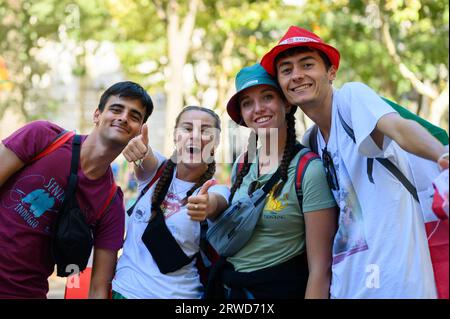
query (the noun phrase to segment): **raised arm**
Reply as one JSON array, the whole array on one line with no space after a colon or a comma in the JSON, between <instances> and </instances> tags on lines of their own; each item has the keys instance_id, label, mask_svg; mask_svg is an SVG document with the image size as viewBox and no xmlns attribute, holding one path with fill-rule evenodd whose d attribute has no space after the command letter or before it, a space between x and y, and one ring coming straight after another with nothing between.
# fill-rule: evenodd
<instances>
[{"instance_id":1,"label":"raised arm","mask_svg":"<svg viewBox=\"0 0 450 319\"><path fill-rule=\"evenodd\" d=\"M448 147L443 146L438 140L431 135L428 131L415 121L402 118L398 113L390 113L381 117L378 121L375 129L371 135L377 145L381 148L383 139L383 135L385 135L397 142L402 149L408 152L423 158L438 162L442 155L448 152ZM447 156L442 164L448 166L448 154Z\"/></svg>"},{"instance_id":2,"label":"raised arm","mask_svg":"<svg viewBox=\"0 0 450 319\"><path fill-rule=\"evenodd\" d=\"M10 150L1 143L0 144L0 188L8 179L8 178L22 168L25 164L18 158L14 152Z\"/></svg>"},{"instance_id":3,"label":"raised arm","mask_svg":"<svg viewBox=\"0 0 450 319\"><path fill-rule=\"evenodd\" d=\"M133 138L128 144L122 152L127 161L134 163L134 170L137 180L145 180L157 169L158 161L153 153L151 148L148 144L149 141L148 136L148 128L146 123L142 127L141 134Z\"/></svg>"},{"instance_id":4,"label":"raised arm","mask_svg":"<svg viewBox=\"0 0 450 319\"><path fill-rule=\"evenodd\" d=\"M336 223L337 219L337 209L334 207L305 213L306 245L309 273L308 281L305 295L305 299L328 299L329 295L331 278L332 252L333 241L337 227Z\"/></svg>"}]
</instances>

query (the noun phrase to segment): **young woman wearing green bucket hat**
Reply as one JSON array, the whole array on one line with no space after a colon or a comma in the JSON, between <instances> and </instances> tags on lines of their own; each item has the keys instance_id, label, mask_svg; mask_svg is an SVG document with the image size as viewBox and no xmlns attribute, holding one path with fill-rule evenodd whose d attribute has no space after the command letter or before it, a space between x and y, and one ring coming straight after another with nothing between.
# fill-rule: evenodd
<instances>
[{"instance_id":1,"label":"young woman wearing green bucket hat","mask_svg":"<svg viewBox=\"0 0 450 319\"><path fill-rule=\"evenodd\" d=\"M225 298L328 298L331 272L331 251L333 238L336 230L336 204L329 189L321 161L307 149L300 146L296 139L294 114L296 107L288 105L276 82L258 63L240 70L236 78L236 93L227 104L227 112L236 123L251 129L248 150L233 164L230 204L236 202L240 197L252 192L257 188L262 187L279 167L281 178L267 196L265 207L250 239L234 256L228 257L221 276ZM298 163L303 159L310 159L301 172ZM257 149L252 141L261 141L261 147ZM300 186L295 185L298 176L302 178Z\"/></svg>"}]
</instances>

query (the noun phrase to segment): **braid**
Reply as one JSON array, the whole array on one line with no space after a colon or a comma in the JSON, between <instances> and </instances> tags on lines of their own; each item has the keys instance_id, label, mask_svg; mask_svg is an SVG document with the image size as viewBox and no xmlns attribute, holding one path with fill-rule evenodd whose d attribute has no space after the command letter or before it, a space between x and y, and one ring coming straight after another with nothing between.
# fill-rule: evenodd
<instances>
[{"instance_id":1,"label":"braid","mask_svg":"<svg viewBox=\"0 0 450 319\"><path fill-rule=\"evenodd\" d=\"M186 193L186 197L182 200L182 205L186 205L188 197L189 197L193 194L195 190L202 186L205 182L209 180L214 176L216 168L216 164L214 160L209 164L208 163L208 167L204 174L203 174L198 182Z\"/></svg>"},{"instance_id":2,"label":"braid","mask_svg":"<svg viewBox=\"0 0 450 319\"><path fill-rule=\"evenodd\" d=\"M248 173L250 169L250 167L256 155L256 149L258 137L253 130L252 130L249 137L248 143L247 150L244 155L244 164L241 170L237 176L235 181L232 186L230 192L229 202L231 203L232 199L234 195L237 190L241 186L243 179Z\"/></svg>"},{"instance_id":3,"label":"braid","mask_svg":"<svg viewBox=\"0 0 450 319\"><path fill-rule=\"evenodd\" d=\"M154 210L159 207L162 203L166 195L170 185L170 181L172 180L174 170L176 165L172 158L170 158L163 171L161 177L160 177L153 193L152 200L152 214L151 219L154 215Z\"/></svg>"},{"instance_id":4,"label":"braid","mask_svg":"<svg viewBox=\"0 0 450 319\"><path fill-rule=\"evenodd\" d=\"M288 178L288 170L290 163L294 156L294 152L296 140L295 123L295 118L292 112L286 115L287 123L287 138L280 167L281 182L276 185L273 194L274 198L278 197Z\"/></svg>"}]
</instances>

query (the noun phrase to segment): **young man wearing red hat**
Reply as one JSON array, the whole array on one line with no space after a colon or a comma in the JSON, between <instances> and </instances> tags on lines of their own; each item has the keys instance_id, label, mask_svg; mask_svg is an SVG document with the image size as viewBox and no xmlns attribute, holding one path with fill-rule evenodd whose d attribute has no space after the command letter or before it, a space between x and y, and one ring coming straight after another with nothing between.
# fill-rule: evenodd
<instances>
[{"instance_id":1,"label":"young man wearing red hat","mask_svg":"<svg viewBox=\"0 0 450 319\"><path fill-rule=\"evenodd\" d=\"M416 122L404 119L397 113L371 89L362 83L347 83L339 89L332 87L339 65L340 54L337 49L325 43L314 33L293 25L274 48L263 57L261 63L268 73L276 77L285 96L292 105L296 105L319 127L309 140L310 129L304 137L304 144L317 144L317 151L323 160L330 187L340 208L339 228L334 241L331 294L331 298L436 298L436 290L421 207L427 207L428 195L433 190L417 188L417 198L404 186L407 182L399 180L393 173L392 167L388 169L378 159L388 159L408 180L417 182L421 170L434 177L440 172L436 163L448 168L448 150ZM419 172L414 171L418 166Z\"/></svg>"}]
</instances>

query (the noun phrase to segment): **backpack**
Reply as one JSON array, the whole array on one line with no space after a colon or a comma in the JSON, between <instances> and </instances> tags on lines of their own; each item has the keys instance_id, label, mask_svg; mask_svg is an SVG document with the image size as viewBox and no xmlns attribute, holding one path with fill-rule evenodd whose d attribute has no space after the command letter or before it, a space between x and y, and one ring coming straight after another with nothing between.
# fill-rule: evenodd
<instances>
[{"instance_id":1,"label":"backpack","mask_svg":"<svg viewBox=\"0 0 450 319\"><path fill-rule=\"evenodd\" d=\"M51 153L61 146L74 136L73 141L71 168L68 185L65 190L65 197L57 216L52 239L52 252L57 268L57 275L61 277L66 277L75 273L82 271L86 268L93 245L92 227L87 224L83 213L76 202L75 193L77 182L77 176L78 166L81 144L81 136L70 132L63 131L56 137L57 138L30 162L33 162ZM106 202L103 206L96 220L101 218L115 195L117 188L117 184L113 183Z\"/></svg>"},{"instance_id":2,"label":"backpack","mask_svg":"<svg viewBox=\"0 0 450 319\"><path fill-rule=\"evenodd\" d=\"M425 178L427 174L419 171L417 180L415 185L408 180L404 175L392 162L385 158L376 158L374 159L382 165L395 176L421 206L424 217L425 226L430 254L438 295L439 298L448 299L449 295L449 274L448 270L449 264L449 236L448 219L444 220L438 220L431 209L431 201L433 197L425 196L426 191L425 187L432 187L430 182ZM445 130L432 124L394 102L382 97L382 99L392 107L404 118L416 121L444 145L448 145L449 141L448 136ZM317 136L318 132L317 124L312 127L308 140L310 148L318 154ZM356 144L353 130L345 121L342 117L338 108L338 114L339 120L345 131L352 140ZM369 182L374 183L372 176L373 164L374 158L367 158L367 171ZM410 157L410 161L414 161L414 157ZM426 206L430 204L430 208Z\"/></svg>"}]
</instances>

